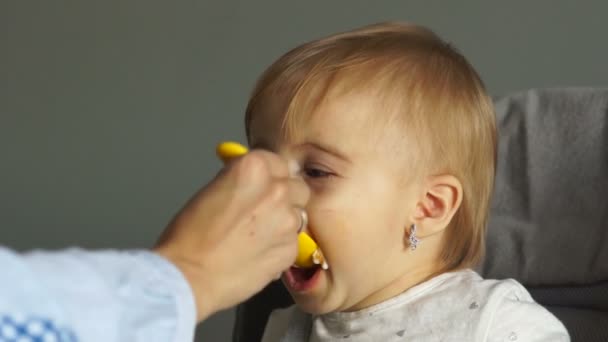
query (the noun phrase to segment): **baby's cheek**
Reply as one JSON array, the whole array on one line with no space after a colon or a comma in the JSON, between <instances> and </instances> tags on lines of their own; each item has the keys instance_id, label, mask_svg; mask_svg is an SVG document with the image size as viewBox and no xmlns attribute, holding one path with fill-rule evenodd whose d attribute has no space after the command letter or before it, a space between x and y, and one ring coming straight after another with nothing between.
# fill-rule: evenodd
<instances>
[{"instance_id":1,"label":"baby's cheek","mask_svg":"<svg viewBox=\"0 0 608 342\"><path fill-rule=\"evenodd\" d=\"M332 267L339 268L339 272L353 273L353 270L360 270L369 266L371 258L374 254L372 251L378 247L377 237L370 233L373 227L369 227L367 223L360 218L344 212L326 211L327 215L324 215L323 228L319 231L314 232L319 244Z\"/></svg>"},{"instance_id":2,"label":"baby's cheek","mask_svg":"<svg viewBox=\"0 0 608 342\"><path fill-rule=\"evenodd\" d=\"M349 244L352 238L352 234L349 233L348 225L348 221L341 212L330 209L318 209L312 208L309 209L310 229L324 253L328 257L335 257L336 252L344 248L345 245Z\"/></svg>"}]
</instances>

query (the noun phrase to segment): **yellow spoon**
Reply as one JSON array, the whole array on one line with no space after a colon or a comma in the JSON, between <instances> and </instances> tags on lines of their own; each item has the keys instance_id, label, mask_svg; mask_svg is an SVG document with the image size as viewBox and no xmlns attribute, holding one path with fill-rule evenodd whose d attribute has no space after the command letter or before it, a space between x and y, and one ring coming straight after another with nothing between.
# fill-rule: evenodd
<instances>
[{"instance_id":1,"label":"yellow spoon","mask_svg":"<svg viewBox=\"0 0 608 342\"><path fill-rule=\"evenodd\" d=\"M328 265L324 258L322 253L315 241L305 232L300 232L298 236L298 253L294 264L298 267L305 268L310 268L320 264L323 269L327 269ZM244 146L235 142L223 142L218 145L216 151L218 157L225 163L232 159L246 154L249 150Z\"/></svg>"}]
</instances>

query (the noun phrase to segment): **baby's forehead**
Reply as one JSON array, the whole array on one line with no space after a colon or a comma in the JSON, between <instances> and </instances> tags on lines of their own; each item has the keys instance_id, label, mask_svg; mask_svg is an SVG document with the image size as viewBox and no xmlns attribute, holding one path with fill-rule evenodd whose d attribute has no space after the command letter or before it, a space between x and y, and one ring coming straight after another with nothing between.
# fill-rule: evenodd
<instances>
[{"instance_id":1,"label":"baby's forehead","mask_svg":"<svg viewBox=\"0 0 608 342\"><path fill-rule=\"evenodd\" d=\"M394 143L396 125L391 125L392 115L370 95L360 92L329 92L316 106L308 106L309 110L299 110L295 107L288 118L285 110L277 106L268 106L254 115L250 124L250 137L253 143L259 143L262 139L265 144L277 144L281 142L289 142L294 144L312 141L319 141L325 144L337 145L350 150L354 153L374 152L381 148L387 148Z\"/></svg>"}]
</instances>

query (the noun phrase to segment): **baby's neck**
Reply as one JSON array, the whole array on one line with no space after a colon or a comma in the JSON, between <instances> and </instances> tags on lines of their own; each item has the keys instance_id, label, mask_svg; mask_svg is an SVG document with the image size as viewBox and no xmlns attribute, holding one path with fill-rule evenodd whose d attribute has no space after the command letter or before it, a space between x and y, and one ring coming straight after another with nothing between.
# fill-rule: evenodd
<instances>
[{"instance_id":1,"label":"baby's neck","mask_svg":"<svg viewBox=\"0 0 608 342\"><path fill-rule=\"evenodd\" d=\"M438 275L437 269L436 265L431 264L427 264L411 270L395 279L393 281L377 291L372 293L357 304L347 310L348 312L361 310L376 304L383 302L400 294L415 286L420 284Z\"/></svg>"}]
</instances>

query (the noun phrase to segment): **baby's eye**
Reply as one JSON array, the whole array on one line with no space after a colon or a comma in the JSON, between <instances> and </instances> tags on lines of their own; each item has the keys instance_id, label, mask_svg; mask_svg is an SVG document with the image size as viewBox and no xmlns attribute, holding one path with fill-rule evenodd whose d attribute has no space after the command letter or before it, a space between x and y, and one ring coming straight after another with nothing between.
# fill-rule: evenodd
<instances>
[{"instance_id":1,"label":"baby's eye","mask_svg":"<svg viewBox=\"0 0 608 342\"><path fill-rule=\"evenodd\" d=\"M312 167L307 167L305 168L304 169L304 173L305 173L307 177L314 178L326 178L332 176L332 173L316 168Z\"/></svg>"}]
</instances>

